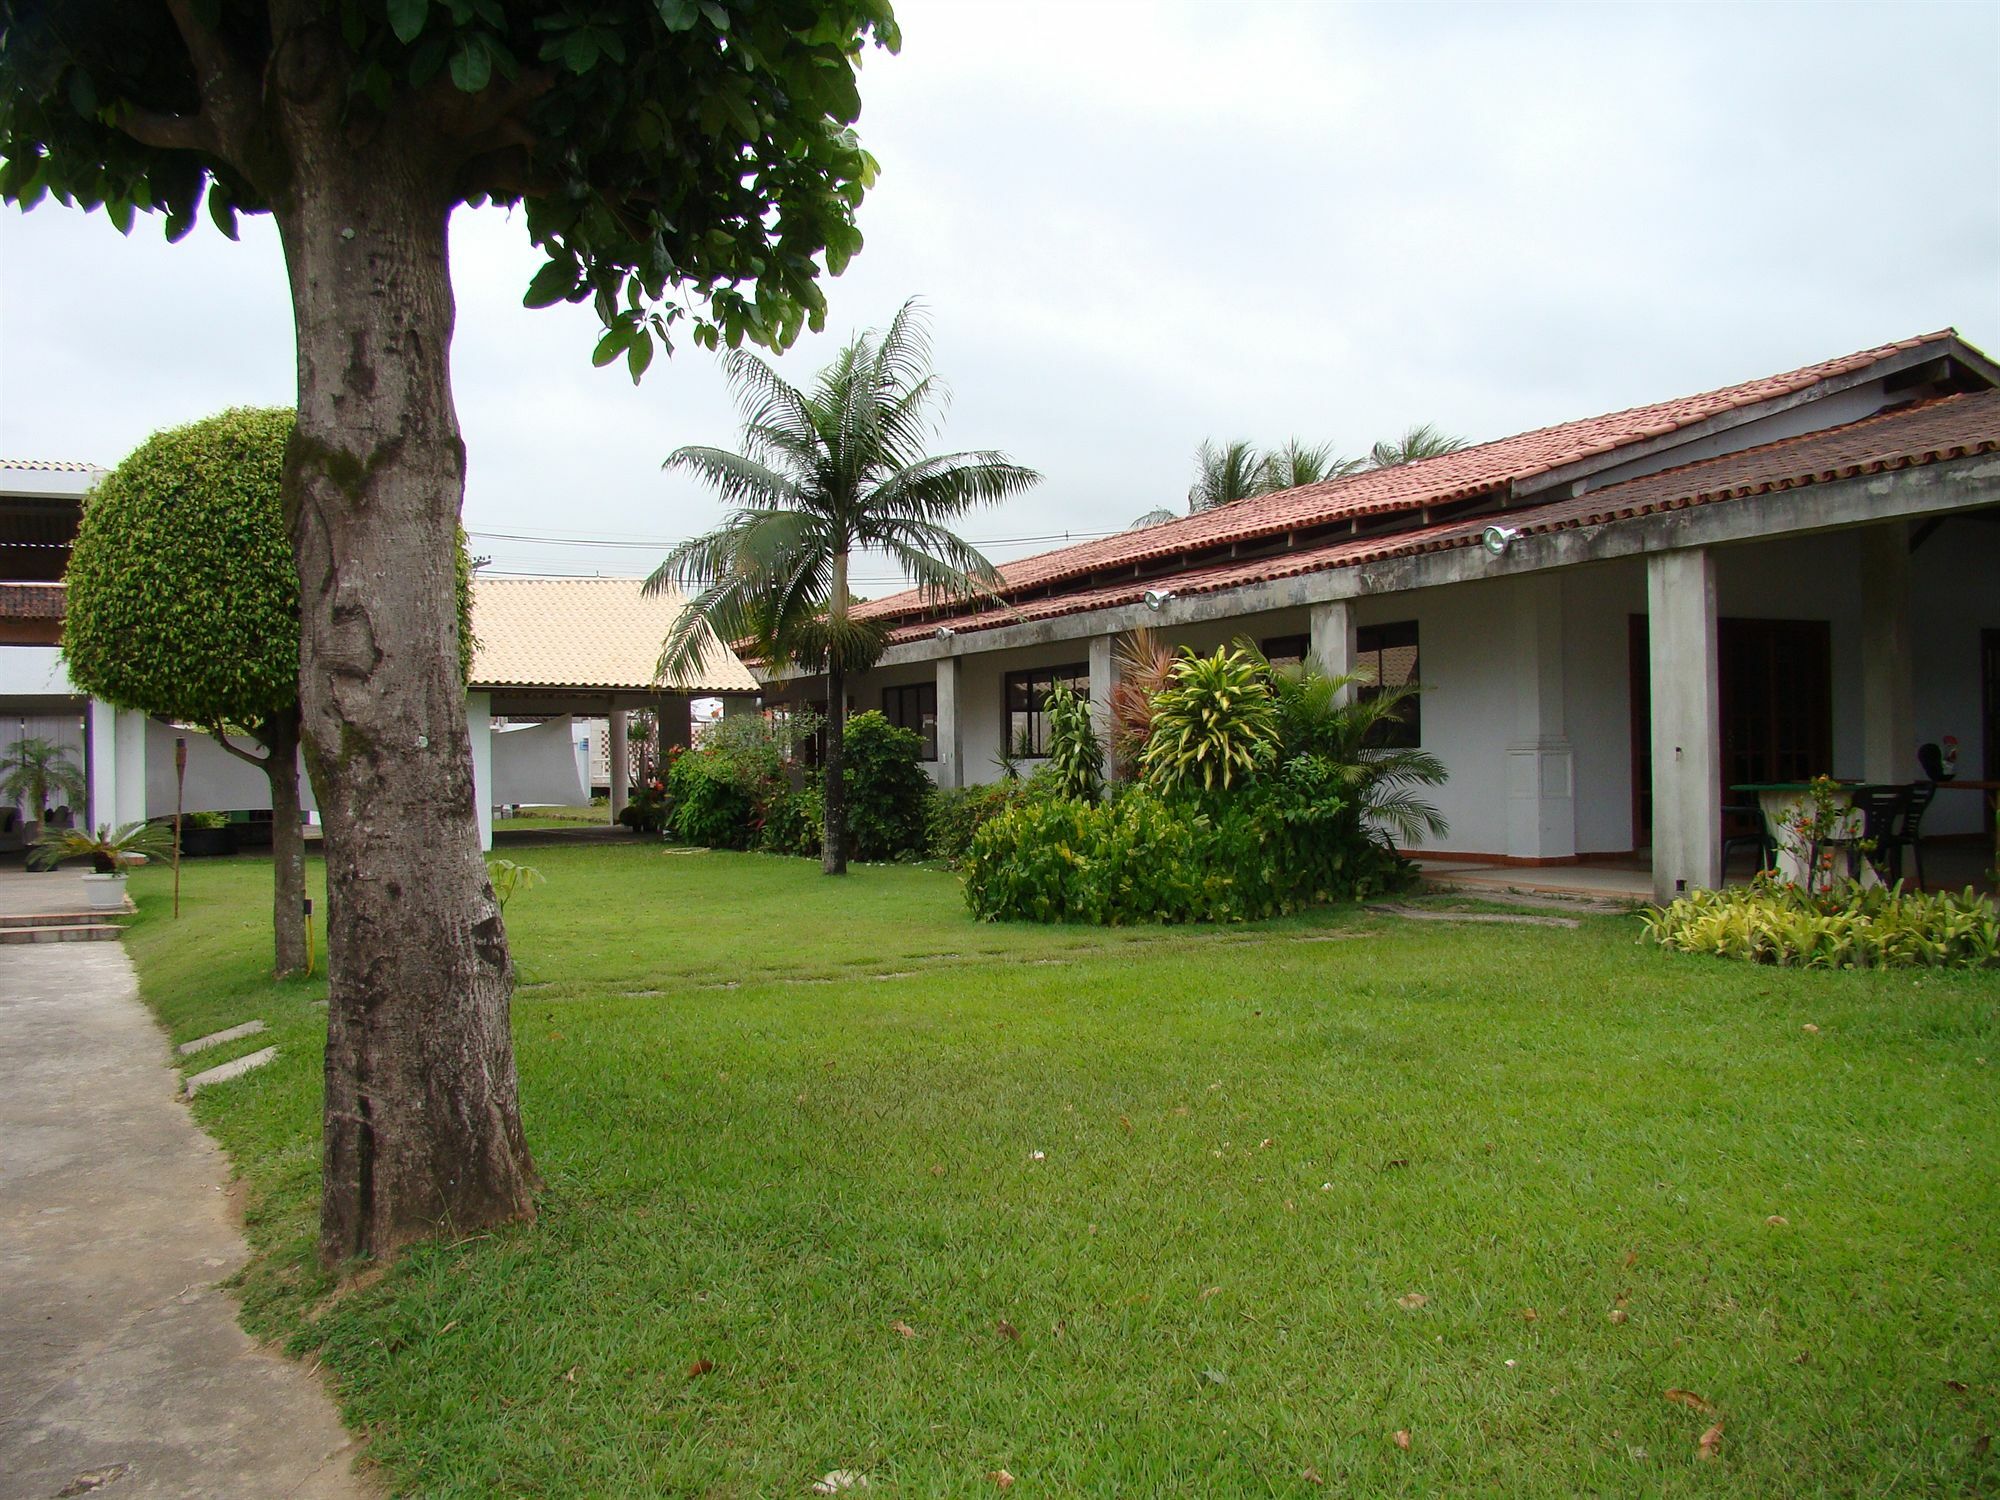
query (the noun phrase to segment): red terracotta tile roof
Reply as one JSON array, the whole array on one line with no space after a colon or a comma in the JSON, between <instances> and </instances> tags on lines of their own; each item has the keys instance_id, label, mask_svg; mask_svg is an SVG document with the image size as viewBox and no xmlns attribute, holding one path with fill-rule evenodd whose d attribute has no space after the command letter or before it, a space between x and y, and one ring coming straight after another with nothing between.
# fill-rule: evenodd
<instances>
[{"instance_id":1,"label":"red terracotta tile roof","mask_svg":"<svg viewBox=\"0 0 2000 1500\"><path fill-rule=\"evenodd\" d=\"M63 618L65 594L63 584L40 582L0 582L0 619L59 620Z\"/></svg>"},{"instance_id":2,"label":"red terracotta tile roof","mask_svg":"<svg viewBox=\"0 0 2000 1500\"><path fill-rule=\"evenodd\" d=\"M1950 396L1606 487L1577 496L1504 513L1499 519L1529 535L1590 526L1691 506L1727 502L1827 481L2000 451L2000 390ZM1473 546L1495 516L1483 515L1420 529L1350 540L1263 558L1232 561L1144 579L1133 579L1021 602L1009 609L981 608L948 620L961 633L1140 602L1148 588L1165 588L1182 597L1402 556ZM933 635L938 622L930 620L892 630L892 643Z\"/></svg>"},{"instance_id":3,"label":"red terracotta tile roof","mask_svg":"<svg viewBox=\"0 0 2000 1500\"><path fill-rule=\"evenodd\" d=\"M1822 382L1862 372L1887 358L1929 346L1954 344L1956 331L1948 329L1713 391L1532 431L1435 458L1240 501L1143 529L1018 560L1002 567L1002 596L1011 597L1114 569L1145 565L1185 554L1359 519L1412 511L1503 490L1566 466L1806 390ZM911 590L864 604L858 615L895 617L924 612L927 605L918 591Z\"/></svg>"}]
</instances>

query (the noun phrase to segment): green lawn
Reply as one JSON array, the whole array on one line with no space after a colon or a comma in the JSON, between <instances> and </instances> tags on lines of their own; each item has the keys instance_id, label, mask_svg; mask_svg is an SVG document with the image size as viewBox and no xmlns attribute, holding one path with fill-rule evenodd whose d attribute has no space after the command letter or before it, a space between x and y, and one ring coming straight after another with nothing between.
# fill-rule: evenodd
<instances>
[{"instance_id":1,"label":"green lawn","mask_svg":"<svg viewBox=\"0 0 2000 1500\"><path fill-rule=\"evenodd\" d=\"M609 824L609 812L606 806L552 806L527 807L520 815L494 819L494 829L499 832L529 830L564 829L579 826L596 826Z\"/></svg>"},{"instance_id":2,"label":"green lawn","mask_svg":"<svg viewBox=\"0 0 2000 1500\"><path fill-rule=\"evenodd\" d=\"M514 1014L527 1126L546 1183L539 1224L408 1253L380 1282L333 1299L311 1264L323 987L265 980L268 866L242 859L187 866L180 924L165 919L163 871L133 877L142 912L126 944L176 1042L258 1014L272 1024L280 1060L194 1105L247 1177L257 1261L244 1280L249 1325L319 1359L396 1490L428 1495L796 1495L836 1468L903 1495L995 1494L994 1471L1017 1476L1011 1494L1980 1495L2000 1484L2000 977L1785 973L1639 949L1631 918L1593 918L1581 930L1408 922L1346 909L1246 929L1107 931L974 925L949 875L865 866L836 883L808 862L631 845L531 851L549 884L517 899L508 917L522 980ZM1670 1387L1699 1393L1725 1424L1716 1458L1696 1456L1714 1416L1665 1399Z\"/></svg>"}]
</instances>

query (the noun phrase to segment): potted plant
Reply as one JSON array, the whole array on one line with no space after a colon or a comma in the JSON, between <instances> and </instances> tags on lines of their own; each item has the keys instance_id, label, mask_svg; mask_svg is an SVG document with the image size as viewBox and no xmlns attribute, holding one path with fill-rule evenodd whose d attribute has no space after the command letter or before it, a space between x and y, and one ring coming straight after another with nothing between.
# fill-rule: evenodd
<instances>
[{"instance_id":1,"label":"potted plant","mask_svg":"<svg viewBox=\"0 0 2000 1500\"><path fill-rule=\"evenodd\" d=\"M127 870L151 858L168 856L173 848L171 825L142 823L125 824L114 830L105 825L93 833L85 829L71 829L46 836L37 842L32 862L45 870L71 858L86 858L92 861L94 873L82 877L91 909L113 911L124 907Z\"/></svg>"},{"instance_id":2,"label":"potted plant","mask_svg":"<svg viewBox=\"0 0 2000 1500\"><path fill-rule=\"evenodd\" d=\"M203 811L183 815L180 847L183 858L231 855L237 851L232 827L226 815L216 811Z\"/></svg>"},{"instance_id":3,"label":"potted plant","mask_svg":"<svg viewBox=\"0 0 2000 1500\"><path fill-rule=\"evenodd\" d=\"M15 742L4 754L0 754L0 798L25 807L24 837L32 843L46 818L53 795L60 795L77 804L86 797L86 779L66 747L42 737L25 737Z\"/></svg>"}]
</instances>

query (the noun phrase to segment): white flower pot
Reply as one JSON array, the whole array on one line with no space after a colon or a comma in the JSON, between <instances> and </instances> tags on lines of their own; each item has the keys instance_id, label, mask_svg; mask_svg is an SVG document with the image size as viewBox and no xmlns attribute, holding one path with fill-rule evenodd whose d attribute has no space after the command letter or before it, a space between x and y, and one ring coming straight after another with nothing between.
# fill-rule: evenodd
<instances>
[{"instance_id":1,"label":"white flower pot","mask_svg":"<svg viewBox=\"0 0 2000 1500\"><path fill-rule=\"evenodd\" d=\"M121 873L111 875L91 873L81 876L90 908L96 911L110 911L121 910L125 905L127 876Z\"/></svg>"}]
</instances>

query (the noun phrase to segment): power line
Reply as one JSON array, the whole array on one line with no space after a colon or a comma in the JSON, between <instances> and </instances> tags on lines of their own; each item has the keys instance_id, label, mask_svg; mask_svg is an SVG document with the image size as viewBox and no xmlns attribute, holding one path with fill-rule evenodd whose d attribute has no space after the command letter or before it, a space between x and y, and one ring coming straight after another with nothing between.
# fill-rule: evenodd
<instances>
[{"instance_id":1,"label":"power line","mask_svg":"<svg viewBox=\"0 0 2000 1500\"><path fill-rule=\"evenodd\" d=\"M557 546L603 548L613 550L669 550L686 539L643 538L626 540L611 537L573 534L493 531L468 529L469 536L486 540ZM1054 543L1094 540L1121 534L1120 530L1074 531L1023 536L968 539L972 545L981 547Z\"/></svg>"}]
</instances>

